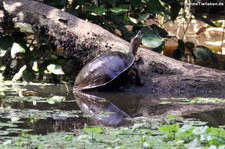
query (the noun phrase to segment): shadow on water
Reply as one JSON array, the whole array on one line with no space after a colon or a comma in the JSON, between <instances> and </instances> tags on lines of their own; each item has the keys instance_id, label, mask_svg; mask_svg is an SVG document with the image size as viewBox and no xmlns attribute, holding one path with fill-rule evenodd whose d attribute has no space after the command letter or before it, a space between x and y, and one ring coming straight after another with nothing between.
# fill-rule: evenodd
<instances>
[{"instance_id":1,"label":"shadow on water","mask_svg":"<svg viewBox=\"0 0 225 149\"><path fill-rule=\"evenodd\" d=\"M196 118L208 122L208 125L214 126L225 125L224 114L225 116L225 100L217 94L199 94L199 97L195 94L185 94L173 93L169 95L155 94L140 94L117 92L98 92L72 93L68 94L64 88L59 86L54 86L40 87L40 85L36 86L25 86L27 85L18 88L26 89L30 91L35 91L35 96L30 96L18 97L18 91L13 91L5 90L4 93L6 94L4 98L0 98L1 107L0 112L0 135L13 136L25 131L36 134L45 134L50 132L73 131L82 128L86 125L99 125L113 126L113 127L132 124L131 119L135 117L150 117L156 115L180 115L189 118Z\"/></svg>"}]
</instances>

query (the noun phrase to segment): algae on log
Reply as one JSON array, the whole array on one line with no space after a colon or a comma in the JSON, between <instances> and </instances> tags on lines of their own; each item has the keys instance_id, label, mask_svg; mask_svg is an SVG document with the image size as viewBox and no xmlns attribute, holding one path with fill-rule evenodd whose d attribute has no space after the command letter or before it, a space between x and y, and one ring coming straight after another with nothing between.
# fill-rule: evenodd
<instances>
[{"instance_id":1,"label":"algae on log","mask_svg":"<svg viewBox=\"0 0 225 149\"><path fill-rule=\"evenodd\" d=\"M53 7L44 4L39 2L28 0L5 0L3 3L4 12L7 17L0 15L0 23L9 22L5 19L11 19L15 25L28 24L32 27L36 34L47 34L51 40L58 47L64 49L64 55L76 57L83 65L103 51L110 50L119 50L124 49L128 50L129 46L129 43L122 39L99 26L83 20ZM204 95L206 93L214 94L216 95L225 93L225 73L222 71L206 68L185 63L175 60L143 48L140 47L137 54L143 59L143 63L139 64L145 83L144 87L139 87L134 84L125 85L124 90L129 92L141 92L145 93L149 92L169 94L183 94L186 92L191 92Z\"/></svg>"}]
</instances>

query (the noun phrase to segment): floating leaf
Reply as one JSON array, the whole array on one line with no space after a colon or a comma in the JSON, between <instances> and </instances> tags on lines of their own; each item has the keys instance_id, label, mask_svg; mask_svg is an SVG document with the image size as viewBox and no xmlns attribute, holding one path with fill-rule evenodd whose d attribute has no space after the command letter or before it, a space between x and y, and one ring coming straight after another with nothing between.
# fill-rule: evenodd
<instances>
[{"instance_id":1,"label":"floating leaf","mask_svg":"<svg viewBox=\"0 0 225 149\"><path fill-rule=\"evenodd\" d=\"M88 127L84 128L85 135L86 134L90 134L94 133L101 134L104 132L103 127Z\"/></svg>"},{"instance_id":2,"label":"floating leaf","mask_svg":"<svg viewBox=\"0 0 225 149\"><path fill-rule=\"evenodd\" d=\"M12 140L7 140L2 143L3 145L7 145L12 143ZM8 131L7 133L9 133Z\"/></svg>"},{"instance_id":3,"label":"floating leaf","mask_svg":"<svg viewBox=\"0 0 225 149\"><path fill-rule=\"evenodd\" d=\"M170 120L172 120L177 119L182 117L175 115L167 115L166 118Z\"/></svg>"},{"instance_id":4,"label":"floating leaf","mask_svg":"<svg viewBox=\"0 0 225 149\"><path fill-rule=\"evenodd\" d=\"M19 80L22 76L23 72L26 68L26 65L24 65L24 66L20 68L20 69L14 76L12 80L15 81Z\"/></svg>"},{"instance_id":5,"label":"floating leaf","mask_svg":"<svg viewBox=\"0 0 225 149\"><path fill-rule=\"evenodd\" d=\"M25 49L19 44L17 43L13 43L11 50L11 57L14 58L15 58L18 53L25 53Z\"/></svg>"},{"instance_id":6,"label":"floating leaf","mask_svg":"<svg viewBox=\"0 0 225 149\"><path fill-rule=\"evenodd\" d=\"M11 120L11 121L15 122L13 121L19 121L20 118L18 117L12 117Z\"/></svg>"},{"instance_id":7,"label":"floating leaf","mask_svg":"<svg viewBox=\"0 0 225 149\"><path fill-rule=\"evenodd\" d=\"M190 131L194 130L193 129L193 126L191 125L183 125L179 130L178 132L180 133L184 133Z\"/></svg>"},{"instance_id":8,"label":"floating leaf","mask_svg":"<svg viewBox=\"0 0 225 149\"><path fill-rule=\"evenodd\" d=\"M203 61L213 62L214 64L218 64L218 60L215 54L208 48L204 46L197 46L195 50L193 51L195 56L197 56L195 57Z\"/></svg>"},{"instance_id":9,"label":"floating leaf","mask_svg":"<svg viewBox=\"0 0 225 149\"><path fill-rule=\"evenodd\" d=\"M49 71L54 74L59 75L64 74L63 70L62 69L61 65L57 64L51 64L47 66L48 71Z\"/></svg>"},{"instance_id":10,"label":"floating leaf","mask_svg":"<svg viewBox=\"0 0 225 149\"><path fill-rule=\"evenodd\" d=\"M145 34L142 40L142 44L147 47L151 48L155 48L159 47L163 43L161 39L157 37L154 36L156 35L150 34Z\"/></svg>"},{"instance_id":11,"label":"floating leaf","mask_svg":"<svg viewBox=\"0 0 225 149\"><path fill-rule=\"evenodd\" d=\"M30 71L26 69L27 70L23 71L22 76L23 80L27 82L29 82L33 79L34 79L35 76L34 71L30 70Z\"/></svg>"},{"instance_id":12,"label":"floating leaf","mask_svg":"<svg viewBox=\"0 0 225 149\"><path fill-rule=\"evenodd\" d=\"M160 132L168 133L173 132L177 132L179 128L179 125L177 124L174 124L170 125L164 125L160 126L159 131L160 129Z\"/></svg>"},{"instance_id":13,"label":"floating leaf","mask_svg":"<svg viewBox=\"0 0 225 149\"><path fill-rule=\"evenodd\" d=\"M17 125L16 124L8 123L0 122L0 127L9 127L7 128L17 127Z\"/></svg>"},{"instance_id":14,"label":"floating leaf","mask_svg":"<svg viewBox=\"0 0 225 149\"><path fill-rule=\"evenodd\" d=\"M37 72L38 72L39 68L38 70L38 62L36 60L33 64L32 69L33 70Z\"/></svg>"},{"instance_id":15,"label":"floating leaf","mask_svg":"<svg viewBox=\"0 0 225 149\"><path fill-rule=\"evenodd\" d=\"M204 126L200 127L196 127L193 131L194 134L199 135L205 133L206 133L206 132L209 127L207 126Z\"/></svg>"},{"instance_id":16,"label":"floating leaf","mask_svg":"<svg viewBox=\"0 0 225 149\"><path fill-rule=\"evenodd\" d=\"M54 96L52 97L51 97L47 99L47 103L52 104L58 103L62 102L65 97L61 96Z\"/></svg>"}]
</instances>

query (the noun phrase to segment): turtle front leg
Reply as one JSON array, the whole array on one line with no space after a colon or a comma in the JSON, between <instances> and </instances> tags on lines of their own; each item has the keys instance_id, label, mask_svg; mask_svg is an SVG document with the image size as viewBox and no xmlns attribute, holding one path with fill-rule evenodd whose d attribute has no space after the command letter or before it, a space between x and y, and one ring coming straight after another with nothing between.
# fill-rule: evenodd
<instances>
[{"instance_id":1,"label":"turtle front leg","mask_svg":"<svg viewBox=\"0 0 225 149\"><path fill-rule=\"evenodd\" d=\"M141 78L141 73L137 65L134 63L134 64L131 69L130 68L129 74L132 73L136 74L135 75L136 84L139 86L143 86L144 84L144 82Z\"/></svg>"}]
</instances>

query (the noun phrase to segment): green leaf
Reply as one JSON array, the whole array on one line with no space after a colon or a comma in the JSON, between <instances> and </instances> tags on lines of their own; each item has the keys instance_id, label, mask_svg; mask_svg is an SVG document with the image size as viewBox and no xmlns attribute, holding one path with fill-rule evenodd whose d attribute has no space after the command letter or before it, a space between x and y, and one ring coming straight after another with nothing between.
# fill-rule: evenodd
<instances>
[{"instance_id":1,"label":"green leaf","mask_svg":"<svg viewBox=\"0 0 225 149\"><path fill-rule=\"evenodd\" d=\"M127 7L123 8L125 7L113 7L115 8L110 8L109 10L114 13L121 13L129 11L128 10L128 8Z\"/></svg>"},{"instance_id":2,"label":"green leaf","mask_svg":"<svg viewBox=\"0 0 225 149\"><path fill-rule=\"evenodd\" d=\"M13 43L12 38L10 36L6 36L1 38L0 39L0 52L3 51L4 51L11 47Z\"/></svg>"},{"instance_id":3,"label":"green leaf","mask_svg":"<svg viewBox=\"0 0 225 149\"><path fill-rule=\"evenodd\" d=\"M168 37L168 32L162 28L156 25L157 24L151 24L153 25L149 26L155 34L163 38Z\"/></svg>"},{"instance_id":4,"label":"green leaf","mask_svg":"<svg viewBox=\"0 0 225 149\"><path fill-rule=\"evenodd\" d=\"M140 22L141 21L146 20L149 18L150 14L151 13L144 13L146 14L141 14L139 17Z\"/></svg>"},{"instance_id":5,"label":"green leaf","mask_svg":"<svg viewBox=\"0 0 225 149\"><path fill-rule=\"evenodd\" d=\"M18 53L25 53L25 48L24 48L18 43L13 43L11 50L11 57L14 58L16 57Z\"/></svg>"},{"instance_id":6,"label":"green leaf","mask_svg":"<svg viewBox=\"0 0 225 149\"><path fill-rule=\"evenodd\" d=\"M181 3L180 5L181 1L177 0L160 0L164 3L165 3L170 6L170 15L173 22L177 17L179 14L179 12L181 8Z\"/></svg>"},{"instance_id":7,"label":"green leaf","mask_svg":"<svg viewBox=\"0 0 225 149\"><path fill-rule=\"evenodd\" d=\"M203 127L198 127L194 128L193 133L193 134L198 135L200 135L207 132L207 129L210 127L206 126L201 126Z\"/></svg>"},{"instance_id":8,"label":"green leaf","mask_svg":"<svg viewBox=\"0 0 225 149\"><path fill-rule=\"evenodd\" d=\"M140 22L139 18L137 18L129 17L130 21L136 24Z\"/></svg>"},{"instance_id":9,"label":"green leaf","mask_svg":"<svg viewBox=\"0 0 225 149\"><path fill-rule=\"evenodd\" d=\"M47 103L52 104L58 103L62 102L65 97L61 96L54 96L52 97L51 97L47 99Z\"/></svg>"},{"instance_id":10,"label":"green leaf","mask_svg":"<svg viewBox=\"0 0 225 149\"><path fill-rule=\"evenodd\" d=\"M8 50L4 50L0 49L0 57L6 56L5 55L7 51Z\"/></svg>"},{"instance_id":11,"label":"green leaf","mask_svg":"<svg viewBox=\"0 0 225 149\"><path fill-rule=\"evenodd\" d=\"M167 115L166 118L170 120L172 120L177 119L182 117L175 115Z\"/></svg>"},{"instance_id":12,"label":"green leaf","mask_svg":"<svg viewBox=\"0 0 225 149\"><path fill-rule=\"evenodd\" d=\"M84 133L87 134L97 133L98 134L102 134L104 131L103 127L87 127L85 128L84 129Z\"/></svg>"},{"instance_id":13,"label":"green leaf","mask_svg":"<svg viewBox=\"0 0 225 149\"><path fill-rule=\"evenodd\" d=\"M195 50L193 51L195 56L197 56L195 57L203 61L213 62L214 64L218 64L218 59L214 53L208 48L204 46L197 46Z\"/></svg>"},{"instance_id":14,"label":"green leaf","mask_svg":"<svg viewBox=\"0 0 225 149\"><path fill-rule=\"evenodd\" d=\"M180 11L181 7L182 6L176 5L175 6L171 6L170 13L172 21L174 21L177 17Z\"/></svg>"},{"instance_id":15,"label":"green leaf","mask_svg":"<svg viewBox=\"0 0 225 149\"><path fill-rule=\"evenodd\" d=\"M185 133L191 130L192 133L193 127L192 125L183 125L179 130L178 132L181 133Z\"/></svg>"},{"instance_id":16,"label":"green leaf","mask_svg":"<svg viewBox=\"0 0 225 149\"><path fill-rule=\"evenodd\" d=\"M7 50L12 46L13 42L12 43L12 38L8 36L6 36L1 38L0 39L0 57L1 57L5 56Z\"/></svg>"},{"instance_id":17,"label":"green leaf","mask_svg":"<svg viewBox=\"0 0 225 149\"><path fill-rule=\"evenodd\" d=\"M98 8L93 9L92 14L101 16L104 15L107 10L108 9L106 9L102 7L98 7Z\"/></svg>"},{"instance_id":18,"label":"green leaf","mask_svg":"<svg viewBox=\"0 0 225 149\"><path fill-rule=\"evenodd\" d=\"M30 82L33 78L34 80L35 75L34 71L28 71L27 69L23 71L22 76L23 80L27 82Z\"/></svg>"},{"instance_id":19,"label":"green leaf","mask_svg":"<svg viewBox=\"0 0 225 149\"><path fill-rule=\"evenodd\" d=\"M162 44L159 46L155 48L152 48L153 51L160 53L165 49L165 41L162 41Z\"/></svg>"},{"instance_id":20,"label":"green leaf","mask_svg":"<svg viewBox=\"0 0 225 149\"><path fill-rule=\"evenodd\" d=\"M143 0L131 0L131 4L136 7L141 4L141 1Z\"/></svg>"},{"instance_id":21,"label":"green leaf","mask_svg":"<svg viewBox=\"0 0 225 149\"><path fill-rule=\"evenodd\" d=\"M126 32L124 33L128 34L128 32L126 28L123 26L126 24L130 24L131 22L130 18L126 16L122 15L110 15L108 16L110 20L111 19L114 23L114 26L115 24L120 31L121 29L119 28L125 28Z\"/></svg>"},{"instance_id":22,"label":"green leaf","mask_svg":"<svg viewBox=\"0 0 225 149\"><path fill-rule=\"evenodd\" d=\"M154 36L156 35L153 34L145 34L142 40L142 44L147 47L152 48L156 48L162 45L163 42L162 41L160 38Z\"/></svg>"},{"instance_id":23,"label":"green leaf","mask_svg":"<svg viewBox=\"0 0 225 149\"><path fill-rule=\"evenodd\" d=\"M174 124L170 125L163 125L159 127L160 132L169 133L173 132L177 132L179 128L179 125L177 124Z\"/></svg>"},{"instance_id":24,"label":"green leaf","mask_svg":"<svg viewBox=\"0 0 225 149\"><path fill-rule=\"evenodd\" d=\"M209 127L211 128L207 129L208 134L214 135L217 136L221 136L219 135L225 136L225 130L223 128L219 128Z\"/></svg>"},{"instance_id":25,"label":"green leaf","mask_svg":"<svg viewBox=\"0 0 225 149\"><path fill-rule=\"evenodd\" d=\"M165 7L161 4L159 0L144 0L144 3L145 1L147 5L147 9L149 13L159 13L157 14L163 15L163 13L166 14L168 14L168 11L166 11Z\"/></svg>"},{"instance_id":26,"label":"green leaf","mask_svg":"<svg viewBox=\"0 0 225 149\"><path fill-rule=\"evenodd\" d=\"M47 66L47 70L54 74L59 75L64 74L63 70L62 69L61 65L57 64L51 64Z\"/></svg>"},{"instance_id":27,"label":"green leaf","mask_svg":"<svg viewBox=\"0 0 225 149\"><path fill-rule=\"evenodd\" d=\"M32 68L33 71L38 72L39 68L38 70L38 62L36 61L34 61Z\"/></svg>"},{"instance_id":28,"label":"green leaf","mask_svg":"<svg viewBox=\"0 0 225 149\"><path fill-rule=\"evenodd\" d=\"M99 15L100 16L104 15L107 10L108 12L108 10L102 7L88 6L84 6L84 11L89 12L91 12L92 15Z\"/></svg>"},{"instance_id":29,"label":"green leaf","mask_svg":"<svg viewBox=\"0 0 225 149\"><path fill-rule=\"evenodd\" d=\"M72 9L72 8L65 11L75 16L78 16L79 15L79 11L76 9Z\"/></svg>"},{"instance_id":30,"label":"green leaf","mask_svg":"<svg viewBox=\"0 0 225 149\"><path fill-rule=\"evenodd\" d=\"M147 13L143 14L137 17L138 18L128 17L131 19L129 20L136 24L149 18L150 14L151 13Z\"/></svg>"},{"instance_id":31,"label":"green leaf","mask_svg":"<svg viewBox=\"0 0 225 149\"><path fill-rule=\"evenodd\" d=\"M12 80L15 81L19 80L22 76L24 71L25 71L26 67L26 65L22 66L24 67L21 67L19 71L14 75Z\"/></svg>"}]
</instances>

